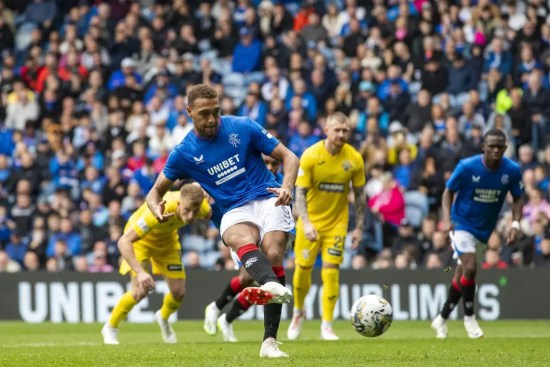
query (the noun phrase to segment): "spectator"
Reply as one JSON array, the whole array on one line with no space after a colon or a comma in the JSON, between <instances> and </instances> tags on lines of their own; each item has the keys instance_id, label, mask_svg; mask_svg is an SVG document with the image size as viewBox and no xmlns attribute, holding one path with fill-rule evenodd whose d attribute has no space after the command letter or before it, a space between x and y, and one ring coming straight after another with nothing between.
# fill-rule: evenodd
<instances>
[{"instance_id":1,"label":"spectator","mask_svg":"<svg viewBox=\"0 0 550 367\"><path fill-rule=\"evenodd\" d=\"M402 119L403 125L407 128L409 132L416 134L420 133L425 126L429 123L431 116L431 98L430 94L427 90L423 89L418 93L418 99L415 103L408 104L403 113Z\"/></svg>"},{"instance_id":2,"label":"spectator","mask_svg":"<svg viewBox=\"0 0 550 367\"><path fill-rule=\"evenodd\" d=\"M88 272L95 273L106 273L111 272L114 270L113 266L108 263L107 260L107 255L105 252L98 250L93 253L93 263L88 268Z\"/></svg>"},{"instance_id":3,"label":"spectator","mask_svg":"<svg viewBox=\"0 0 550 367\"><path fill-rule=\"evenodd\" d=\"M60 222L59 232L53 235L49 240L45 255L50 258L60 255L69 257L79 255L81 251L81 236L74 230L72 222L70 218L66 217L61 219ZM63 242L63 246L58 245Z\"/></svg>"},{"instance_id":4,"label":"spectator","mask_svg":"<svg viewBox=\"0 0 550 367\"><path fill-rule=\"evenodd\" d=\"M4 251L0 250L0 273L13 273L18 272L21 270L21 266L15 261L10 258L8 254Z\"/></svg>"},{"instance_id":5,"label":"spectator","mask_svg":"<svg viewBox=\"0 0 550 367\"><path fill-rule=\"evenodd\" d=\"M535 267L547 268L550 267L550 239L548 235L548 231L546 231L546 233L544 237L541 242L541 249L540 254L535 256ZM0 255L1 257L1 252Z\"/></svg>"},{"instance_id":6,"label":"spectator","mask_svg":"<svg viewBox=\"0 0 550 367\"><path fill-rule=\"evenodd\" d=\"M239 42L237 43L233 52L233 62L232 71L240 73L250 73L258 70L260 65L261 49L261 42L254 38L252 31L247 28L242 28L239 32L240 36Z\"/></svg>"},{"instance_id":7,"label":"spectator","mask_svg":"<svg viewBox=\"0 0 550 367\"><path fill-rule=\"evenodd\" d=\"M265 102L261 100L257 94L249 91L243 103L240 107L238 111L238 115L248 117L257 122L261 125L265 127L266 120L267 106Z\"/></svg>"},{"instance_id":8,"label":"spectator","mask_svg":"<svg viewBox=\"0 0 550 367\"><path fill-rule=\"evenodd\" d=\"M21 266L23 265L23 261L25 256L25 254L28 250L28 239L24 238L22 233L17 231L12 232L10 238L9 242L4 249L5 253L9 256L9 258L17 262Z\"/></svg>"},{"instance_id":9,"label":"spectator","mask_svg":"<svg viewBox=\"0 0 550 367\"><path fill-rule=\"evenodd\" d=\"M532 124L532 141L533 149L536 151L543 148L545 141L546 125L550 117L550 106L547 102L550 98L550 90L542 87L541 73L536 70L529 74L527 85L523 97L524 103L529 106L531 115L530 120Z\"/></svg>"},{"instance_id":10,"label":"spectator","mask_svg":"<svg viewBox=\"0 0 550 367\"><path fill-rule=\"evenodd\" d=\"M33 272L41 270L41 268L40 261L38 256L35 252L31 251L29 251L25 253L23 263L24 268L26 271Z\"/></svg>"},{"instance_id":11,"label":"spectator","mask_svg":"<svg viewBox=\"0 0 550 367\"><path fill-rule=\"evenodd\" d=\"M445 233L441 231L436 231L433 235L432 240L433 248L431 252L427 254L426 261L430 254L431 253L436 254L439 258L444 267L451 265L453 252L448 244L448 242Z\"/></svg>"},{"instance_id":12,"label":"spectator","mask_svg":"<svg viewBox=\"0 0 550 367\"><path fill-rule=\"evenodd\" d=\"M289 149L299 157L300 157L307 148L315 144L320 140L318 136L312 134L312 128L309 122L305 121L301 121L298 125L296 133L290 137L288 145Z\"/></svg>"},{"instance_id":13,"label":"spectator","mask_svg":"<svg viewBox=\"0 0 550 367\"><path fill-rule=\"evenodd\" d=\"M500 258L500 254L497 250L488 248L485 252L484 260L481 264L482 269L506 269L508 268L508 264Z\"/></svg>"}]
</instances>

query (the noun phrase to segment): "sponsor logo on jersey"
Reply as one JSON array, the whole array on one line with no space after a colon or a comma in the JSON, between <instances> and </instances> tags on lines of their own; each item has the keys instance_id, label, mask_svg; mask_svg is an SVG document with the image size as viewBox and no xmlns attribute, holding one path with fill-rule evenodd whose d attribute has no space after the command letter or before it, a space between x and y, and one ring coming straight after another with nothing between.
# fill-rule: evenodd
<instances>
[{"instance_id":1,"label":"sponsor logo on jersey","mask_svg":"<svg viewBox=\"0 0 550 367\"><path fill-rule=\"evenodd\" d=\"M262 129L262 133L268 137L266 138L272 139L273 137L273 135L268 132L266 131L268 130Z\"/></svg>"},{"instance_id":2,"label":"sponsor logo on jersey","mask_svg":"<svg viewBox=\"0 0 550 367\"><path fill-rule=\"evenodd\" d=\"M183 269L182 264L168 264L167 267L168 271L182 271Z\"/></svg>"},{"instance_id":3,"label":"sponsor logo on jersey","mask_svg":"<svg viewBox=\"0 0 550 367\"><path fill-rule=\"evenodd\" d=\"M338 256L342 256L342 251L340 250L338 250L330 248L328 249L328 253L329 255Z\"/></svg>"},{"instance_id":4,"label":"sponsor logo on jersey","mask_svg":"<svg viewBox=\"0 0 550 367\"><path fill-rule=\"evenodd\" d=\"M509 178L508 174L503 174L501 178L501 182L503 185L507 185L509 182Z\"/></svg>"},{"instance_id":5,"label":"sponsor logo on jersey","mask_svg":"<svg viewBox=\"0 0 550 367\"><path fill-rule=\"evenodd\" d=\"M200 164L204 162L204 158L202 154L198 157L193 157L196 164Z\"/></svg>"},{"instance_id":6,"label":"sponsor logo on jersey","mask_svg":"<svg viewBox=\"0 0 550 367\"><path fill-rule=\"evenodd\" d=\"M207 169L207 172L212 176L216 176L220 180L215 181L216 185L220 185L241 174L247 170L244 167L239 169L237 165L240 161L239 154L237 154Z\"/></svg>"},{"instance_id":7,"label":"sponsor logo on jersey","mask_svg":"<svg viewBox=\"0 0 550 367\"><path fill-rule=\"evenodd\" d=\"M473 200L478 202L485 203L497 203L499 200L501 192L501 190L476 188L474 192L474 195Z\"/></svg>"},{"instance_id":8,"label":"sponsor logo on jersey","mask_svg":"<svg viewBox=\"0 0 550 367\"><path fill-rule=\"evenodd\" d=\"M473 174L472 178L472 182L475 183L479 183L480 181L480 176L474 176Z\"/></svg>"},{"instance_id":9,"label":"sponsor logo on jersey","mask_svg":"<svg viewBox=\"0 0 550 367\"><path fill-rule=\"evenodd\" d=\"M149 228L143 217L140 217L137 223L137 225L140 230L145 233L149 231Z\"/></svg>"},{"instance_id":10,"label":"sponsor logo on jersey","mask_svg":"<svg viewBox=\"0 0 550 367\"><path fill-rule=\"evenodd\" d=\"M344 171L348 172L352 167L352 165L350 161L347 160L343 162L342 167L344 170Z\"/></svg>"},{"instance_id":11,"label":"sponsor logo on jersey","mask_svg":"<svg viewBox=\"0 0 550 367\"><path fill-rule=\"evenodd\" d=\"M240 143L240 139L238 138L238 134L234 133L233 133L229 135L229 142L233 147L237 147Z\"/></svg>"},{"instance_id":12,"label":"sponsor logo on jersey","mask_svg":"<svg viewBox=\"0 0 550 367\"><path fill-rule=\"evenodd\" d=\"M323 160L321 161L320 162L319 160L318 165L322 165L326 162Z\"/></svg>"},{"instance_id":13,"label":"sponsor logo on jersey","mask_svg":"<svg viewBox=\"0 0 550 367\"><path fill-rule=\"evenodd\" d=\"M333 183L321 182L319 185L319 190L329 192L339 193L343 193L345 190L345 185L340 183Z\"/></svg>"}]
</instances>

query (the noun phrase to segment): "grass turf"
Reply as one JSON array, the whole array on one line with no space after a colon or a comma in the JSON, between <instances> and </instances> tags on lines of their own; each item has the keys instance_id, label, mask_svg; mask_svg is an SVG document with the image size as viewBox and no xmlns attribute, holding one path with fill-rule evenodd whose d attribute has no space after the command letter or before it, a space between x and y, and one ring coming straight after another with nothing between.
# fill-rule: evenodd
<instances>
[{"instance_id":1,"label":"grass turf","mask_svg":"<svg viewBox=\"0 0 550 367\"><path fill-rule=\"evenodd\" d=\"M287 359L265 360L259 358L260 339L262 334L261 322L235 322L235 332L240 342L231 344L222 342L220 335L212 337L205 334L200 321L179 321L174 326L178 336L179 344L171 345L162 344L157 324L123 324L119 336L121 346L103 346L100 332L101 324L28 324L17 322L0 322L0 366L79 366L114 366L118 367L141 366L332 366L539 366L550 366L550 321L512 321L480 322L486 336L480 340L469 340L460 321L449 321L449 338L445 340L436 340L428 322L395 322L384 336L377 338L365 338L354 332L348 322L338 320L333 327L342 340L335 342L319 341L319 321L307 321L300 341L285 341L287 323L282 323L280 331L281 349L289 353L291 358Z\"/></svg>"}]
</instances>

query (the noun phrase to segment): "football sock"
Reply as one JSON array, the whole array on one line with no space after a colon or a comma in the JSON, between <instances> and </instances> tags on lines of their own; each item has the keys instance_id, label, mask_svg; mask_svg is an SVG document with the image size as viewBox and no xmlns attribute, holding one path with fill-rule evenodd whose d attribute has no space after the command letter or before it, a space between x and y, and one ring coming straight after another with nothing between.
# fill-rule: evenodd
<instances>
[{"instance_id":1,"label":"football sock","mask_svg":"<svg viewBox=\"0 0 550 367\"><path fill-rule=\"evenodd\" d=\"M463 276L460 279L461 291L463 299L464 311L464 316L470 316L474 315L474 302L475 290L476 286L475 283L475 279L468 279Z\"/></svg>"},{"instance_id":2,"label":"football sock","mask_svg":"<svg viewBox=\"0 0 550 367\"><path fill-rule=\"evenodd\" d=\"M174 299L170 291L165 296L163 300L163 302L160 312L161 310L161 318L164 320L168 320L169 316L173 313L177 311L180 306L182 302L183 301L178 301Z\"/></svg>"},{"instance_id":3,"label":"football sock","mask_svg":"<svg viewBox=\"0 0 550 367\"><path fill-rule=\"evenodd\" d=\"M293 277L294 306L295 309L304 310L304 305L305 299L309 291L311 284L311 276L313 267L305 268L299 265L296 265Z\"/></svg>"},{"instance_id":4,"label":"football sock","mask_svg":"<svg viewBox=\"0 0 550 367\"><path fill-rule=\"evenodd\" d=\"M459 302L462 295L460 288L460 286L456 280L457 279L453 279L448 291L448 297L442 308L441 315L444 319L448 319L449 316Z\"/></svg>"},{"instance_id":5,"label":"football sock","mask_svg":"<svg viewBox=\"0 0 550 367\"><path fill-rule=\"evenodd\" d=\"M237 254L242 264L255 281L261 285L272 281L277 282L277 278L272 269L268 260L258 249L257 245L253 244L248 244L237 249Z\"/></svg>"},{"instance_id":6,"label":"football sock","mask_svg":"<svg viewBox=\"0 0 550 367\"><path fill-rule=\"evenodd\" d=\"M264 306L264 341L270 337L277 339L277 334L279 327L281 316L282 308L282 304L272 303ZM285 277L284 268L281 266L274 266L273 269L274 272L277 276L278 281L284 286L286 281Z\"/></svg>"},{"instance_id":7,"label":"football sock","mask_svg":"<svg viewBox=\"0 0 550 367\"><path fill-rule=\"evenodd\" d=\"M236 319L245 312L253 305L245 299L242 294L243 293L239 293L230 308L226 315L226 321L229 323L233 322Z\"/></svg>"},{"instance_id":8,"label":"football sock","mask_svg":"<svg viewBox=\"0 0 550 367\"><path fill-rule=\"evenodd\" d=\"M334 311L339 294L339 269L335 268L323 268L321 271L321 276L323 285L322 298L322 320L325 321L332 322L333 318Z\"/></svg>"},{"instance_id":9,"label":"football sock","mask_svg":"<svg viewBox=\"0 0 550 367\"><path fill-rule=\"evenodd\" d=\"M240 280L239 276L234 276L230 281L227 286L215 302L216 306L220 310L226 305L238 294L243 290Z\"/></svg>"},{"instance_id":10,"label":"football sock","mask_svg":"<svg viewBox=\"0 0 550 367\"><path fill-rule=\"evenodd\" d=\"M114 328L118 328L118 327L121 322L138 302L133 298L132 292L128 291L121 297L116 305L113 309L109 321L109 325Z\"/></svg>"}]
</instances>

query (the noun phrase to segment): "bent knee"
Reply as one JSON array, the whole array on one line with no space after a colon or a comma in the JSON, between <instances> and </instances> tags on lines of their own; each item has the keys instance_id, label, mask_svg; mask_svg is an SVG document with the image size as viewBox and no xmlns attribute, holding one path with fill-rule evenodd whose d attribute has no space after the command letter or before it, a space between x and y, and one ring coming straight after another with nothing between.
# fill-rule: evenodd
<instances>
[{"instance_id":1,"label":"bent knee","mask_svg":"<svg viewBox=\"0 0 550 367\"><path fill-rule=\"evenodd\" d=\"M137 289L132 291L132 295L136 302L140 302L141 300L147 296L147 292L141 290L137 290Z\"/></svg>"},{"instance_id":2,"label":"bent knee","mask_svg":"<svg viewBox=\"0 0 550 367\"><path fill-rule=\"evenodd\" d=\"M172 296L176 301L180 301L184 298L186 293L185 288L183 288L181 289L171 290L170 292Z\"/></svg>"}]
</instances>

